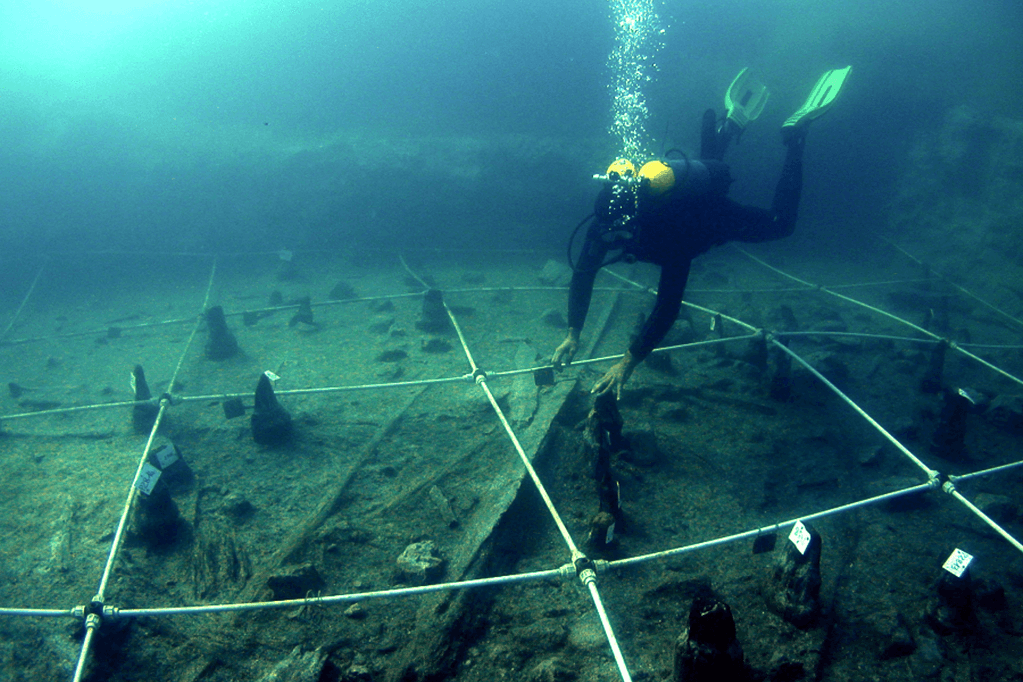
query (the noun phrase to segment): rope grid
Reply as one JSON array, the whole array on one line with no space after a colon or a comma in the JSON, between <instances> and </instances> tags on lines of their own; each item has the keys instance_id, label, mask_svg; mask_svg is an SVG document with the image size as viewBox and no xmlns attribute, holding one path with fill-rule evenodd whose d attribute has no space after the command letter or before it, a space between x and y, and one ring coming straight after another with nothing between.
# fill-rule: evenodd
<instances>
[{"instance_id":1,"label":"rope grid","mask_svg":"<svg viewBox=\"0 0 1023 682\"><path fill-rule=\"evenodd\" d=\"M743 289L738 291L767 293L812 291L823 293L876 313L921 335L916 337L846 332L812 331L769 332L714 310L686 301L685 306L745 329L744 334L658 348L655 353L697 349L713 345L762 338L796 361L875 429L926 476L926 482L829 509L817 511L755 529L653 553L613 561L589 560L578 548L490 388L489 380L532 374L549 366L543 366L486 372L477 365L458 320L445 301L444 308L457 335L471 372L465 374L434 379L297 389L276 391L277 395L311 395L473 382L481 389L536 488L568 550L569 561L556 569L406 588L278 601L194 606L123 609L105 603L110 577L118 556L128 516L138 493L135 486L166 410L173 405L250 396L248 392L174 397L171 392L186 356L201 325L203 316L147 323L122 328L126 330L193 322L193 327L181 353L165 394L149 401L160 407L137 466L95 597L89 605L62 609L0 608L0 616L71 617L85 620L86 630L74 678L78 682L83 675L93 637L103 618L122 618L238 612L309 605L338 605L366 599L395 598L435 592L556 579L578 579L588 589L622 679L628 682L631 677L598 591L597 574L755 537L791 526L798 522L822 518L928 490L942 489L1022 553L1023 545L956 490L955 483L1023 467L1023 460L961 475L944 475L928 466L807 361L778 340L783 338L813 336L930 344L945 343L955 351L1020 385L1023 381L966 349L967 345L979 349L1010 350L1021 347L1012 345L956 343L884 310L837 292L837 289L931 280L908 279L853 285L819 286L780 270L740 248L738 252L775 273L800 285L790 289ZM2 415L0 423L33 417L137 406L139 401L116 402ZM474 293L482 291L564 291L564 287L490 287L445 290L452 293ZM421 296L416 293L355 298L316 304L325 306ZM0 340L12 329L44 272L44 262ZM98 332L78 332L70 334L0 341L2 346L89 335ZM640 291L655 295L657 291L608 270L610 274L628 285L627 289L605 288L609 291ZM1023 327L1020 321L943 277L957 289ZM618 360L621 354L573 362L575 368ZM216 272L214 259L201 310L208 306ZM430 288L400 257L402 267L425 287ZM287 305L247 312L271 312L298 307ZM917 263L922 263L890 241L892 246Z\"/></svg>"}]
</instances>

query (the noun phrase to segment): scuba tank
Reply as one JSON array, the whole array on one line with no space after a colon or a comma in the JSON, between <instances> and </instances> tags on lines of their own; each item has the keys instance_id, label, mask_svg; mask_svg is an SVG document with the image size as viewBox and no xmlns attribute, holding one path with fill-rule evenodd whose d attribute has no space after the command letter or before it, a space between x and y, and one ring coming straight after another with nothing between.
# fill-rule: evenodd
<instances>
[{"instance_id":1,"label":"scuba tank","mask_svg":"<svg viewBox=\"0 0 1023 682\"><path fill-rule=\"evenodd\" d=\"M572 256L572 247L579 230L591 221L596 221L596 236L612 250L621 250L620 254L600 265L601 267L626 259L628 247L639 235L641 223L637 218L641 208L650 205L725 196L732 181L728 165L717 159L695 160L684 155L680 157L646 162L638 172L628 159L618 159L611 164L605 173L592 176L604 185L597 197L594 213L577 225L569 241L569 262L575 270L579 270Z\"/></svg>"}]
</instances>

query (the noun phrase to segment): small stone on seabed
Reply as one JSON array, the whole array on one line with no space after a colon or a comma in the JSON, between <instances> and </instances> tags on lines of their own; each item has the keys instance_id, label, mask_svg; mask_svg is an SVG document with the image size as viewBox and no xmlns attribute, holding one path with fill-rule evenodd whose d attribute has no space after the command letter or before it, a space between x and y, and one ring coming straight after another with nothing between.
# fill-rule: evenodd
<instances>
[{"instance_id":1,"label":"small stone on seabed","mask_svg":"<svg viewBox=\"0 0 1023 682\"><path fill-rule=\"evenodd\" d=\"M343 613L347 617L354 620L359 620L363 619L368 615L358 602L357 602L350 605Z\"/></svg>"},{"instance_id":2,"label":"small stone on seabed","mask_svg":"<svg viewBox=\"0 0 1023 682\"><path fill-rule=\"evenodd\" d=\"M431 582L439 578L443 572L445 560L438 555L437 547L435 542L428 540L410 544L397 559L397 564L401 578L405 581L420 585Z\"/></svg>"}]
</instances>

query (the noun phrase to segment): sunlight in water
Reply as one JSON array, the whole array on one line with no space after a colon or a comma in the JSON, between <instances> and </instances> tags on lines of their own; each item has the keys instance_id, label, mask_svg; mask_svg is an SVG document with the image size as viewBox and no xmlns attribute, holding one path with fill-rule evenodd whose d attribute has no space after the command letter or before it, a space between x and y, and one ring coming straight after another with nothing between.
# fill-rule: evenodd
<instances>
[{"instance_id":1,"label":"sunlight in water","mask_svg":"<svg viewBox=\"0 0 1023 682\"><path fill-rule=\"evenodd\" d=\"M173 0L41 0L37 2L13 3L0 11L0 52L8 62L53 66L65 69L83 68L104 51L126 40L139 42L167 27L168 23L188 16L207 21L223 18L230 9L230 3L223 0L202 4L184 3Z\"/></svg>"}]
</instances>

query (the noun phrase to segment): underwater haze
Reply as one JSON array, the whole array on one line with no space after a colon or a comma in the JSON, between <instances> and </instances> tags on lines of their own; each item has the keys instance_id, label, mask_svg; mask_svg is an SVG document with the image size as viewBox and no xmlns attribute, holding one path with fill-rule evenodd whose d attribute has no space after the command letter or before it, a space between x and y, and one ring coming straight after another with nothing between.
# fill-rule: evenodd
<instances>
[{"instance_id":1,"label":"underwater haze","mask_svg":"<svg viewBox=\"0 0 1023 682\"><path fill-rule=\"evenodd\" d=\"M159 2L6 2L0 12L0 245L4 261L66 248L226 251L314 247L347 248L358 244L427 245L561 248L572 226L590 210L594 188L590 179L621 147L610 133L615 32L611 4L599 0L513 1ZM654 154L666 147L697 148L699 115L710 105L720 111L723 92L741 67L756 66L773 91L766 110L730 154L736 199L767 205L782 158L777 127L800 103L821 71L852 63L855 72L834 112L812 132L807 159L807 186L796 243L837 238L882 220L891 184L917 131L935 125L949 108L962 104L1003 115L1016 113L1023 52L1019 39L1023 11L1016 2L759 1L658 3L657 39L645 47L649 145Z\"/></svg>"},{"instance_id":2,"label":"underwater haze","mask_svg":"<svg viewBox=\"0 0 1023 682\"><path fill-rule=\"evenodd\" d=\"M0 682L155 680L289 682L615 682L682 682L706 654L722 680L1023 680L1023 461L1023 112L1022 0L278 0L8 0L0 3L0 376ZM771 89L765 108L740 134L705 135L726 157L695 164L708 107L723 121L725 93L745 67ZM638 165L663 154L678 172L594 180L625 154ZM803 118L782 144L781 125L801 108ZM601 217L583 232L602 189Z\"/></svg>"}]
</instances>

